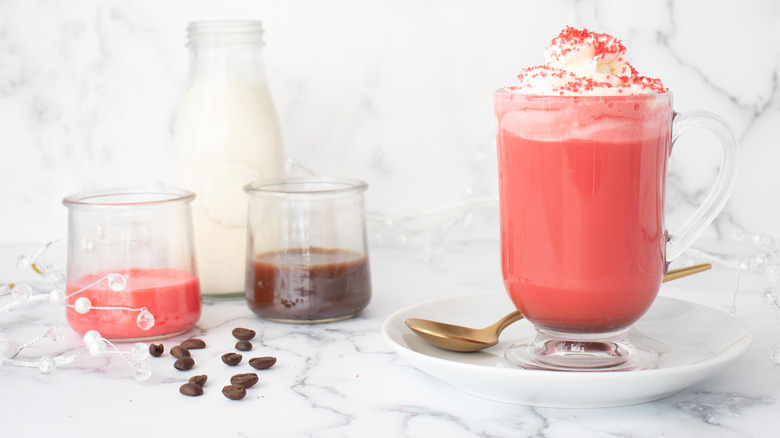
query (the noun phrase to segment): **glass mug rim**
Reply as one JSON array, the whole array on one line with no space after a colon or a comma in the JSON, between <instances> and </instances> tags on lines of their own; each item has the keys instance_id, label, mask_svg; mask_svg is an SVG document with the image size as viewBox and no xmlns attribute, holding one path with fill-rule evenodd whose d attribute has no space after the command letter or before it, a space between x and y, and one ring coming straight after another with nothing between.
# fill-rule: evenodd
<instances>
[{"instance_id":1,"label":"glass mug rim","mask_svg":"<svg viewBox=\"0 0 780 438\"><path fill-rule=\"evenodd\" d=\"M67 196L63 199L62 203L69 208L97 209L102 208L109 209L147 207L188 203L195 199L196 194L188 190L173 187L145 188L126 187L124 188L100 189L81 192Z\"/></svg>"},{"instance_id":2,"label":"glass mug rim","mask_svg":"<svg viewBox=\"0 0 780 438\"><path fill-rule=\"evenodd\" d=\"M255 181L244 186L244 191L251 195L259 194L268 196L285 197L296 196L305 197L315 195L342 194L363 192L367 190L368 184L362 180L347 178L313 177L305 177L303 178L286 178Z\"/></svg>"},{"instance_id":3,"label":"glass mug rim","mask_svg":"<svg viewBox=\"0 0 780 438\"><path fill-rule=\"evenodd\" d=\"M674 96L670 89L663 93L630 94L604 95L562 95L525 93L511 87L503 87L494 91L494 96L520 96L532 100L556 99L554 100L580 100L589 101L612 100L624 100L628 101L635 100L645 101L649 100L665 98L670 99Z\"/></svg>"}]
</instances>

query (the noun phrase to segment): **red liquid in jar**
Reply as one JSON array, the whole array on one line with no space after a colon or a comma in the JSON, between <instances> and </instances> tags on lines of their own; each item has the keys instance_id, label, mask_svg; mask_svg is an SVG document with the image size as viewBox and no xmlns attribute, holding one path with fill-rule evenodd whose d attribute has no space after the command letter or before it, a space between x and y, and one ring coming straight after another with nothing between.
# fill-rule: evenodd
<instances>
[{"instance_id":1,"label":"red liquid in jar","mask_svg":"<svg viewBox=\"0 0 780 438\"><path fill-rule=\"evenodd\" d=\"M161 337L180 333L189 329L196 323L200 316L202 307L199 280L185 270L167 269L133 269L122 272L116 272L126 276L126 288L122 291L114 291L109 288L107 280L102 281L86 290L69 298L66 304L73 305L78 298L85 297L91 301L93 309L83 315L71 307L66 308L67 319L72 328L82 334L90 330L97 330L104 337L110 339L137 339ZM154 316L154 326L147 330L141 329L137 323L139 311L95 309L95 307L123 307L137 309L144 307ZM68 295L96 281L105 274L85 276L66 286Z\"/></svg>"},{"instance_id":2,"label":"red liquid in jar","mask_svg":"<svg viewBox=\"0 0 780 438\"><path fill-rule=\"evenodd\" d=\"M500 178L502 267L506 289L519 310L540 328L566 332L606 332L628 327L645 313L656 297L665 269L664 195L666 158L670 142L668 130L650 127L647 131L654 135L634 141L578 140L538 141L523 138L503 129L499 130L499 172Z\"/></svg>"},{"instance_id":3,"label":"red liquid in jar","mask_svg":"<svg viewBox=\"0 0 780 438\"><path fill-rule=\"evenodd\" d=\"M368 305L371 297L371 282L368 258L360 253L341 249L312 248L299 248L259 254L254 259L247 277L252 283L247 287L246 298L249 307L262 318L284 321L324 321L342 319L356 315Z\"/></svg>"}]
</instances>

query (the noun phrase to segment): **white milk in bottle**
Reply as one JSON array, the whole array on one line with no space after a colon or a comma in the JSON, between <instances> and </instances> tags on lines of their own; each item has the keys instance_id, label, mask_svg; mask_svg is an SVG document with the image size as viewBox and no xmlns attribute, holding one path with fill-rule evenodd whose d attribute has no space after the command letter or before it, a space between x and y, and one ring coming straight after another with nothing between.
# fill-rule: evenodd
<instances>
[{"instance_id":1,"label":"white milk in bottle","mask_svg":"<svg viewBox=\"0 0 780 438\"><path fill-rule=\"evenodd\" d=\"M262 53L262 24L258 21L191 22L187 28L190 65L188 86L179 111L175 129L175 175L177 185L194 191L197 195L193 205L193 222L202 295L212 298L238 298L243 297L247 232L247 199L242 187L253 180L282 178L284 166L283 146L278 118L269 91L265 76Z\"/></svg>"}]
</instances>

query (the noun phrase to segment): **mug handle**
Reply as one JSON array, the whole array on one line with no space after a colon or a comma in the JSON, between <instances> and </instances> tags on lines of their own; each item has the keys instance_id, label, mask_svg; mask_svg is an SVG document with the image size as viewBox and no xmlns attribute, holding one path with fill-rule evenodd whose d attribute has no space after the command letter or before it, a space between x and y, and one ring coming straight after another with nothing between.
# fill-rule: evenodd
<instances>
[{"instance_id":1,"label":"mug handle","mask_svg":"<svg viewBox=\"0 0 780 438\"><path fill-rule=\"evenodd\" d=\"M668 264L689 248L721 211L725 205L734 187L736 181L738 162L738 147L734 135L726 122L719 116L710 112L697 110L683 113L675 113L672 125L672 146L683 133L694 128L701 128L711 131L720 141L722 149L720 169L712 188L704 201L674 235L667 234L667 247L666 260Z\"/></svg>"}]
</instances>

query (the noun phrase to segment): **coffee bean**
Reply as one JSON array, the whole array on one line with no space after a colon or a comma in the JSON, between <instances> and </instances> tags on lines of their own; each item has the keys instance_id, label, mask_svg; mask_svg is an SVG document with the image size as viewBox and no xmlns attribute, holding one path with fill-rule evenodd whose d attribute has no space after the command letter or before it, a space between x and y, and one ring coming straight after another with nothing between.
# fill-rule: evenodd
<instances>
[{"instance_id":1,"label":"coffee bean","mask_svg":"<svg viewBox=\"0 0 780 438\"><path fill-rule=\"evenodd\" d=\"M154 357L159 357L163 354L164 350L164 346L161 344L150 344L149 349L149 354Z\"/></svg>"},{"instance_id":2,"label":"coffee bean","mask_svg":"<svg viewBox=\"0 0 780 438\"><path fill-rule=\"evenodd\" d=\"M176 369L184 371L184 370L188 370L193 367L195 363L193 358L192 360L192 358L188 356L178 358L174 363L174 366Z\"/></svg>"},{"instance_id":3,"label":"coffee bean","mask_svg":"<svg viewBox=\"0 0 780 438\"><path fill-rule=\"evenodd\" d=\"M204 374L200 375L197 375L190 378L189 381L190 383L194 383L200 386L204 386L207 380L208 376Z\"/></svg>"},{"instance_id":4,"label":"coffee bean","mask_svg":"<svg viewBox=\"0 0 780 438\"><path fill-rule=\"evenodd\" d=\"M187 396L198 396L203 395L204 391L201 385L195 383L189 382L182 385L179 390L180 393Z\"/></svg>"},{"instance_id":5,"label":"coffee bean","mask_svg":"<svg viewBox=\"0 0 780 438\"><path fill-rule=\"evenodd\" d=\"M190 357L191 355L188 349L180 345L176 345L178 346L174 346L170 351L170 354L175 357L179 358L186 357Z\"/></svg>"},{"instance_id":6,"label":"coffee bean","mask_svg":"<svg viewBox=\"0 0 780 438\"><path fill-rule=\"evenodd\" d=\"M181 346L189 350L194 349L202 349L206 347L206 343L203 340L195 338L191 338L186 340L181 343Z\"/></svg>"},{"instance_id":7,"label":"coffee bean","mask_svg":"<svg viewBox=\"0 0 780 438\"><path fill-rule=\"evenodd\" d=\"M230 353L223 354L221 358L224 363L230 366L234 366L240 363L242 359L242 355L234 352L230 352Z\"/></svg>"},{"instance_id":8,"label":"coffee bean","mask_svg":"<svg viewBox=\"0 0 780 438\"><path fill-rule=\"evenodd\" d=\"M254 338L256 334L254 330L238 327L240 328L236 328L231 332L236 339L248 341Z\"/></svg>"},{"instance_id":9,"label":"coffee bean","mask_svg":"<svg viewBox=\"0 0 780 438\"><path fill-rule=\"evenodd\" d=\"M240 385L246 388L248 388L256 384L259 379L257 373L243 373L241 374L237 374L231 377L230 381L232 385Z\"/></svg>"},{"instance_id":10,"label":"coffee bean","mask_svg":"<svg viewBox=\"0 0 780 438\"><path fill-rule=\"evenodd\" d=\"M259 357L251 358L249 361L250 366L256 369L261 370L267 369L271 367L276 363L277 359L271 356L265 357Z\"/></svg>"},{"instance_id":11,"label":"coffee bean","mask_svg":"<svg viewBox=\"0 0 780 438\"><path fill-rule=\"evenodd\" d=\"M246 393L246 387L239 385L228 385L222 388L222 392L226 397L232 400L239 400L245 397Z\"/></svg>"},{"instance_id":12,"label":"coffee bean","mask_svg":"<svg viewBox=\"0 0 780 438\"><path fill-rule=\"evenodd\" d=\"M250 351L252 348L252 343L248 341L244 340L240 340L235 344L235 348L240 351Z\"/></svg>"}]
</instances>

